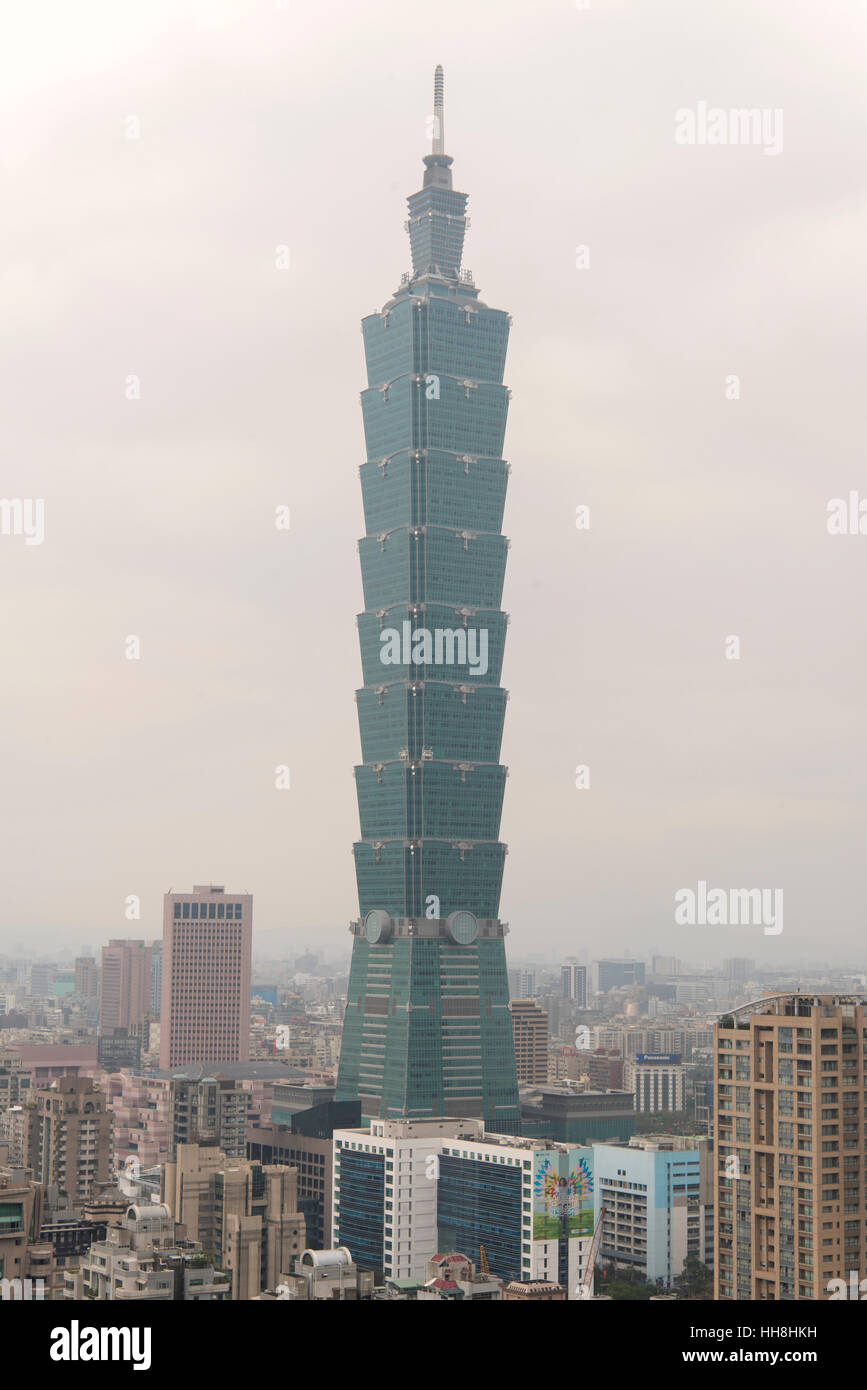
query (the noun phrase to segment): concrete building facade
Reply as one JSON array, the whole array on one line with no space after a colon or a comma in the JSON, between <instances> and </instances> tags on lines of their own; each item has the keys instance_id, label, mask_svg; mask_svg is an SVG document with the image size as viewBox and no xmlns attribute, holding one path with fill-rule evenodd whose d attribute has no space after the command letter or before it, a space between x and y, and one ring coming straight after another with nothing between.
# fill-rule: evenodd
<instances>
[{"instance_id":1,"label":"concrete building facade","mask_svg":"<svg viewBox=\"0 0 867 1390\"><path fill-rule=\"evenodd\" d=\"M530 1084L547 1084L549 1064L549 1032L547 1012L533 999L512 999L509 1006L512 1020L517 1076L519 1085Z\"/></svg>"},{"instance_id":2,"label":"concrete building facade","mask_svg":"<svg viewBox=\"0 0 867 1390\"><path fill-rule=\"evenodd\" d=\"M721 1019L716 1031L714 1084L717 1204L716 1298L722 1300L790 1301L830 1299L854 1269L862 1277L867 1264L867 1178L865 1174L865 1056L867 1052L867 1011L862 997L838 994L780 994L747 1004Z\"/></svg>"},{"instance_id":3,"label":"concrete building facade","mask_svg":"<svg viewBox=\"0 0 867 1390\"><path fill-rule=\"evenodd\" d=\"M115 939L102 949L99 1029L100 1033L110 1033L115 1029L133 1029L140 1025L149 1011L151 959L150 947L142 940Z\"/></svg>"},{"instance_id":4,"label":"concrete building facade","mask_svg":"<svg viewBox=\"0 0 867 1390\"><path fill-rule=\"evenodd\" d=\"M161 1199L176 1220L184 1224L189 1238L199 1241L231 1278L232 1298L243 1301L276 1287L282 1274L292 1268L293 1259L307 1247L304 1217L298 1210L296 1170L287 1167L271 1166L230 1158L214 1148L179 1143L176 1158L164 1166L161 1178Z\"/></svg>"},{"instance_id":5,"label":"concrete building facade","mask_svg":"<svg viewBox=\"0 0 867 1390\"><path fill-rule=\"evenodd\" d=\"M160 1017L160 1067L166 1070L191 1063L234 1063L249 1060L251 955L252 939L252 896L248 894L227 894L222 886L194 886L192 893L167 893L165 898L162 961L162 995Z\"/></svg>"}]
</instances>

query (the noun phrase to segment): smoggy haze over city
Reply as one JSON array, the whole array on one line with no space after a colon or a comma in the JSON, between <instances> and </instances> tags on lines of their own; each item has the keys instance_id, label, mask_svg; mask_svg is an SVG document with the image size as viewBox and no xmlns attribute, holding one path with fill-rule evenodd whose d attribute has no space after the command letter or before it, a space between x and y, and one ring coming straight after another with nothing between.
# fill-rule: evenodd
<instances>
[{"instance_id":1,"label":"smoggy haze over city","mask_svg":"<svg viewBox=\"0 0 867 1390\"><path fill-rule=\"evenodd\" d=\"M446 68L445 145L472 221L465 253L484 302L514 315L505 379L513 391L508 427L506 719L502 760L509 766L501 836L509 844L500 914L511 926L509 954L671 951L690 961L746 955L768 970L800 958L863 964L865 801L865 536L828 534L828 502L867 490L863 442L863 337L867 218L861 147L867 99L858 70L866 19L844 0L817 9L783 0L699 7L692 1L463 5L319 4L300 18L274 2L154 4L50 4L13 14L0 55L0 173L5 187L0 321L5 439L2 496L45 499L45 543L0 536L3 633L3 950L71 950L118 935L159 936L164 891L211 882L254 895L254 951L347 950L358 905L351 850L359 825L351 768L361 760L354 694L362 679L354 616L361 610L362 317L383 306L409 265L405 198L420 186L435 62ZM675 925L674 894L698 884L783 891L785 929ZM783 148L676 144L675 112L698 105L783 111ZM141 920L124 920L127 896L141 897ZM274 788L279 765L292 769L289 791ZM292 509L288 532L274 526L278 506ZM141 659L126 659L127 637L140 638ZM590 529L575 528L579 505L590 507Z\"/></svg>"}]
</instances>

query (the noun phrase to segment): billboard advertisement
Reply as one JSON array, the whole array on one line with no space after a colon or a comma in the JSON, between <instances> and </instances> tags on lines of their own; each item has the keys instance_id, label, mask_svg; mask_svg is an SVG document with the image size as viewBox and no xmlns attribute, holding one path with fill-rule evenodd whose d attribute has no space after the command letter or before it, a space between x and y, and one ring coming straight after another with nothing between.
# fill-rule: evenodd
<instances>
[{"instance_id":1,"label":"billboard advertisement","mask_svg":"<svg viewBox=\"0 0 867 1390\"><path fill-rule=\"evenodd\" d=\"M540 1150L534 1155L533 1240L552 1240L564 1235L571 1237L591 1235L593 1230L593 1194L592 1149L586 1148Z\"/></svg>"}]
</instances>

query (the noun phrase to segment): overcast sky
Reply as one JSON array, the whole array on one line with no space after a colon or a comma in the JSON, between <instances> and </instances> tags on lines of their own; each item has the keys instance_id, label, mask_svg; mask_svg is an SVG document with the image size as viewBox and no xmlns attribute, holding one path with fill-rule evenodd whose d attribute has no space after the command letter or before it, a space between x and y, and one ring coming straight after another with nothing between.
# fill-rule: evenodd
<instances>
[{"instance_id":1,"label":"overcast sky","mask_svg":"<svg viewBox=\"0 0 867 1390\"><path fill-rule=\"evenodd\" d=\"M511 311L509 461L505 762L510 766L501 836L510 844L501 908L513 953L667 949L691 960L748 954L770 967L795 957L865 962L865 536L829 536L827 502L867 488L864 448L865 125L864 12L848 0L592 0L587 10L565 0L326 3L59 1L7 7L0 37L0 402L3 498L45 498L44 544L0 535L2 950L98 946L110 935L159 935L163 891L211 881L253 894L257 948L346 950L357 903L351 849L359 824L351 769L360 756L354 692L361 678L354 618L360 609L362 317L387 301L409 263L405 198L420 186L434 64L446 67L446 145L472 220L465 253L485 303ZM701 880L720 887L783 890L785 928L675 926L674 893ZM676 144L676 111L708 107L782 110L782 146ZM125 898L141 897L141 921L124 920ZM291 507L291 530L274 528L277 505ZM279 764L291 767L291 790L274 789ZM577 505L590 506L590 530L575 529ZM590 789L575 789L577 765L590 768ZM125 659L127 637L140 638L140 660ZM727 637L740 638L740 660L726 659Z\"/></svg>"}]
</instances>

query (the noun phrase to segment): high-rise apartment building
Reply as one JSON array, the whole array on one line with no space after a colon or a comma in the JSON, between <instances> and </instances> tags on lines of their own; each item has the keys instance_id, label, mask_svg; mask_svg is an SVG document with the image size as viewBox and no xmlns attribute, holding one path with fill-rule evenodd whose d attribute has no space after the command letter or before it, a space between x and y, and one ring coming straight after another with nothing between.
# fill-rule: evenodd
<instances>
[{"instance_id":1,"label":"high-rise apartment building","mask_svg":"<svg viewBox=\"0 0 867 1390\"><path fill-rule=\"evenodd\" d=\"M68 1076L59 1078L49 1089L33 1092L32 1097L34 1108L26 1111L35 1132L25 1142L33 1158L34 1177L45 1186L54 1185L74 1202L88 1196L96 1183L107 1183L111 1175L111 1156L112 1118L106 1107L105 1097L91 1079Z\"/></svg>"},{"instance_id":2,"label":"high-rise apartment building","mask_svg":"<svg viewBox=\"0 0 867 1390\"><path fill-rule=\"evenodd\" d=\"M175 1158L164 1165L161 1175L161 1199L176 1221L185 1225L189 1239L197 1240L231 1278L233 1300L252 1299L265 1288L274 1289L306 1246L304 1217L298 1210L296 1170L290 1167L270 1166L228 1157L215 1148L180 1143Z\"/></svg>"},{"instance_id":3,"label":"high-rise apartment building","mask_svg":"<svg viewBox=\"0 0 867 1390\"><path fill-rule=\"evenodd\" d=\"M849 1272L867 1268L867 1179L865 1175L865 1054L867 1050L867 1010L861 997L835 994L780 994L741 1007L721 1019L716 1029L714 1090L717 1157L716 1298L724 1300L822 1301L831 1297L830 1281L842 1279L848 1289Z\"/></svg>"},{"instance_id":4,"label":"high-rise apartment building","mask_svg":"<svg viewBox=\"0 0 867 1390\"><path fill-rule=\"evenodd\" d=\"M243 1157L245 1153L245 1132L251 1094L236 1080L222 1075L218 1078L169 1072L133 1072L106 1077L102 1083L114 1118L114 1143L116 1156L126 1168L149 1169L175 1157L179 1143L196 1143L217 1148L228 1157Z\"/></svg>"},{"instance_id":5,"label":"high-rise apartment building","mask_svg":"<svg viewBox=\"0 0 867 1390\"><path fill-rule=\"evenodd\" d=\"M95 1241L64 1275L63 1297L67 1300L126 1301L228 1301L231 1290L228 1276L215 1268L213 1259L203 1251L199 1243L185 1239L183 1229L174 1221L165 1205L140 1206L132 1204L117 1225L109 1227L103 1240Z\"/></svg>"},{"instance_id":6,"label":"high-rise apartment building","mask_svg":"<svg viewBox=\"0 0 867 1390\"><path fill-rule=\"evenodd\" d=\"M149 1009L151 958L150 947L142 940L116 939L102 949L99 1033L110 1033L113 1029L133 1029L142 1022Z\"/></svg>"},{"instance_id":7,"label":"high-rise apartment building","mask_svg":"<svg viewBox=\"0 0 867 1390\"><path fill-rule=\"evenodd\" d=\"M179 1076L171 1078L168 1144L169 1158L175 1158L179 1144L215 1145L224 1155L243 1157L246 1149L246 1125L250 1094L233 1079L222 1077L197 1080Z\"/></svg>"},{"instance_id":8,"label":"high-rise apartment building","mask_svg":"<svg viewBox=\"0 0 867 1390\"><path fill-rule=\"evenodd\" d=\"M511 968L507 972L508 976L510 999L532 999L536 993L536 971L525 968Z\"/></svg>"},{"instance_id":9,"label":"high-rise apartment building","mask_svg":"<svg viewBox=\"0 0 867 1390\"><path fill-rule=\"evenodd\" d=\"M74 968L74 988L76 993L86 998L97 998L99 985L99 972L95 957L80 957L75 959Z\"/></svg>"},{"instance_id":10,"label":"high-rise apartment building","mask_svg":"<svg viewBox=\"0 0 867 1390\"><path fill-rule=\"evenodd\" d=\"M532 999L513 999L509 1005L512 1017L517 1077L519 1084L547 1084L549 1060L549 1029L547 1012Z\"/></svg>"},{"instance_id":11,"label":"high-rise apartment building","mask_svg":"<svg viewBox=\"0 0 867 1390\"><path fill-rule=\"evenodd\" d=\"M519 1119L505 952L506 927L498 915L506 846L498 838L506 772L499 760L506 700L500 678L507 618L500 608L507 550L502 528L508 469L502 455L509 393L503 382L510 316L481 302L469 271L461 269L467 195L452 190L451 157L444 153L442 71L437 68L432 152L424 158L423 188L408 199L412 267L382 311L362 321L368 380L362 398L367 461L360 467L366 531L359 544L365 607L358 620L364 685L356 694L363 753L356 780L362 834L354 849L361 919L351 925L354 940L336 1098L360 1098L364 1114L380 1117L477 1115L501 1131L515 1131Z\"/></svg>"},{"instance_id":12,"label":"high-rise apartment building","mask_svg":"<svg viewBox=\"0 0 867 1390\"><path fill-rule=\"evenodd\" d=\"M227 893L222 886L195 886L190 894L169 892L165 897L162 961L162 997L160 1021L160 1067L166 1069L193 1063L231 1063L249 1060L250 991L252 935L252 895Z\"/></svg>"}]
</instances>

